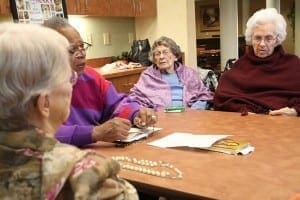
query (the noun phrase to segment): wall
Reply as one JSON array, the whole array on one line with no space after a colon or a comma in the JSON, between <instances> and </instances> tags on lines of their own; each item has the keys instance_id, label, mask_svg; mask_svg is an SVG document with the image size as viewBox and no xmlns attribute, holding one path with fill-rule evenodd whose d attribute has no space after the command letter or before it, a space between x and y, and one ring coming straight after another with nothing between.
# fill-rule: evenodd
<instances>
[{"instance_id":1,"label":"wall","mask_svg":"<svg viewBox=\"0 0 300 200\"><path fill-rule=\"evenodd\" d=\"M88 36L91 36L93 47L88 50L87 55L88 60L89 58L107 57L120 55L124 51L130 51L132 41L129 42L128 34L132 33L134 39L135 33L134 18L124 18L102 17L97 17L79 16L69 15L69 21L80 33L84 41L89 41ZM103 45L103 33L110 33L111 43L110 45ZM0 23L7 22L13 22L11 15L0 15Z\"/></svg>"},{"instance_id":2,"label":"wall","mask_svg":"<svg viewBox=\"0 0 300 200\"><path fill-rule=\"evenodd\" d=\"M170 37L176 41L181 48L181 49L185 54L185 64L196 67L197 66L196 53L196 41L195 18L194 0L157 0L157 17L153 18L129 18L125 19L96 17L87 17L69 16L71 24L77 28L85 41L91 32L94 46L88 52L87 57L90 58L112 56L121 54L122 51L130 49L130 45L128 42L128 33L132 32L137 39L149 38L151 45L154 40L163 35ZM110 31L111 37L112 45L106 46L103 45L102 33Z\"/></svg>"},{"instance_id":3,"label":"wall","mask_svg":"<svg viewBox=\"0 0 300 200\"><path fill-rule=\"evenodd\" d=\"M158 14L156 18L121 18L69 16L71 25L72 24L78 28L84 40L86 40L86 36L92 33L92 38L94 46L89 50L87 57L92 58L121 55L122 51L129 51L131 45L128 41L128 33L133 33L133 40L136 34L137 39L149 38L151 44L156 38L162 35L168 36L174 39L185 53L185 61L188 66L196 66L196 38L195 7L194 2L199 0L157 0ZM297 47L295 47L292 37L292 31L288 23L287 30L289 35L284 43L285 48L289 53L293 53L295 48L299 56L300 49L299 51L300 44L299 39L295 41L298 42ZM265 6L265 1L257 0L247 0L251 2L249 11L253 13L256 10ZM289 10L292 0L281 0L281 6L282 12L285 16ZM103 43L103 38L102 34L107 32L111 34L111 45L105 46ZM11 15L0 15L0 23L5 22L12 22L12 18ZM201 0L205 4L218 2L218 0ZM244 30L241 28L241 23L239 20L239 35L243 34ZM220 34L217 32L209 32L208 35L213 34ZM296 12L296 17L300 14ZM238 0L240 2L246 0ZM299 1L297 4L299 9Z\"/></svg>"},{"instance_id":4,"label":"wall","mask_svg":"<svg viewBox=\"0 0 300 200\"><path fill-rule=\"evenodd\" d=\"M129 41L128 33L129 33L135 36L134 18L124 18L102 17L86 17L70 15L69 17L69 21L80 33L84 41L89 41L90 36L92 37L92 41L93 47L89 50L87 54L87 58L107 57L121 55L122 52L126 51L130 51L132 41ZM109 33L111 45L104 45L103 33Z\"/></svg>"},{"instance_id":5,"label":"wall","mask_svg":"<svg viewBox=\"0 0 300 200\"><path fill-rule=\"evenodd\" d=\"M161 36L166 36L174 39L181 49L185 54L185 64L189 66L195 67L197 66L196 55L196 40L195 17L195 13L194 0L157 0L157 18L136 18L135 20L136 38L149 38L151 45L154 40Z\"/></svg>"}]
</instances>

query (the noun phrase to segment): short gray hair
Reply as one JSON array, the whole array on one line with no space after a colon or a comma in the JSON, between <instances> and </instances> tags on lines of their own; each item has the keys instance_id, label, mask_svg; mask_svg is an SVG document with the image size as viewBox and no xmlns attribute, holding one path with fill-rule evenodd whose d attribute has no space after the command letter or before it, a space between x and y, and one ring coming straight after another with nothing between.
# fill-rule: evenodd
<instances>
[{"instance_id":1,"label":"short gray hair","mask_svg":"<svg viewBox=\"0 0 300 200\"><path fill-rule=\"evenodd\" d=\"M161 36L161 37L154 41L153 46L152 44L151 50L149 54L149 58L153 63L154 59L154 54L156 47L161 46L161 45L170 48L170 49L177 59L180 59L182 55L182 53L180 49L179 45L177 45L175 41L172 39L165 36Z\"/></svg>"},{"instance_id":2,"label":"short gray hair","mask_svg":"<svg viewBox=\"0 0 300 200\"><path fill-rule=\"evenodd\" d=\"M34 104L37 97L43 92L51 91L55 87L64 82L71 74L71 69L67 50L69 43L62 35L53 30L40 25L28 24L22 24L6 23L0 25L0 103L1 107L0 112L0 130L13 131L29 128L28 120L29 112L29 108Z\"/></svg>"},{"instance_id":3,"label":"short gray hair","mask_svg":"<svg viewBox=\"0 0 300 200\"><path fill-rule=\"evenodd\" d=\"M57 29L67 27L72 27L69 23L67 19L61 17L55 16L52 17L44 21L43 24L45 26L51 28L55 30L59 30Z\"/></svg>"},{"instance_id":4,"label":"short gray hair","mask_svg":"<svg viewBox=\"0 0 300 200\"><path fill-rule=\"evenodd\" d=\"M253 30L256 26L270 22L274 24L275 28L275 34L278 35L278 43L281 44L285 39L287 34L286 31L286 22L283 16L279 13L277 11L275 8L265 8L267 9L262 9L254 13L249 19L246 25L245 35L245 39L247 44L250 45L252 44L252 40Z\"/></svg>"}]
</instances>

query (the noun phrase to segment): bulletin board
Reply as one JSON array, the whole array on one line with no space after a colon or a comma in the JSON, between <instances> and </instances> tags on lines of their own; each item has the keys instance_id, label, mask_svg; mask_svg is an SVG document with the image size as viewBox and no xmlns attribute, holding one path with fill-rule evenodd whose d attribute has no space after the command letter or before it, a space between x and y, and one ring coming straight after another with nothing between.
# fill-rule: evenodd
<instances>
[{"instance_id":1,"label":"bulletin board","mask_svg":"<svg viewBox=\"0 0 300 200\"><path fill-rule=\"evenodd\" d=\"M67 18L67 14L66 5L64 0L10 0L10 6L14 21L20 23L30 23L41 24L46 20L52 17L53 16L57 16L65 18Z\"/></svg>"}]
</instances>

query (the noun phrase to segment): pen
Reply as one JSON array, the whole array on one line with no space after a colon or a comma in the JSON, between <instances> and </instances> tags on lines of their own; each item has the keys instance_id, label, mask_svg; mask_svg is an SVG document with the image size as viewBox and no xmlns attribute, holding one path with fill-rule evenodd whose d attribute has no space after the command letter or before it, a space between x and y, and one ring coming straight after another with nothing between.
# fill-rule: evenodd
<instances>
[{"instance_id":1,"label":"pen","mask_svg":"<svg viewBox=\"0 0 300 200\"><path fill-rule=\"evenodd\" d=\"M154 112L156 113L158 110L158 105L156 104L154 104L153 107ZM155 128L154 124L156 123L153 123L152 128L153 133L154 132ZM157 121L157 115L151 117L155 117Z\"/></svg>"}]
</instances>

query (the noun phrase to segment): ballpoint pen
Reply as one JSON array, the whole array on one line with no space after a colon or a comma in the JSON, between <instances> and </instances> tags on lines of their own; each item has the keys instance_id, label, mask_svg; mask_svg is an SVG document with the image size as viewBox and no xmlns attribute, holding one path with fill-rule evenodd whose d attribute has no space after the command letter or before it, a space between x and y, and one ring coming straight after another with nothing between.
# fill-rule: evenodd
<instances>
[{"instance_id":1,"label":"ballpoint pen","mask_svg":"<svg viewBox=\"0 0 300 200\"><path fill-rule=\"evenodd\" d=\"M156 113L158 110L158 105L156 104L154 104L153 107L154 112ZM158 114L154 115L151 116L153 121L154 119L157 123L157 115ZM152 126L152 130L154 133L155 129L155 123L153 123Z\"/></svg>"}]
</instances>

